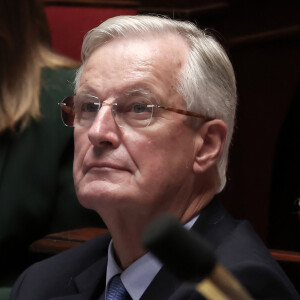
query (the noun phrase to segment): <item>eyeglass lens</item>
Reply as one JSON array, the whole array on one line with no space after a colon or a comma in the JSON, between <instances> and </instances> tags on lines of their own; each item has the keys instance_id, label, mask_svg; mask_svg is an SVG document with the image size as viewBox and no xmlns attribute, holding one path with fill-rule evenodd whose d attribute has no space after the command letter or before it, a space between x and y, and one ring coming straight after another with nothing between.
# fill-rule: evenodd
<instances>
[{"instance_id":1,"label":"eyeglass lens","mask_svg":"<svg viewBox=\"0 0 300 300\"><path fill-rule=\"evenodd\" d=\"M149 100L143 97L136 97L128 98L112 103L107 103L92 95L78 95L76 96L71 96L64 99L61 104L63 122L68 126L81 127L87 127L91 126L102 106L107 105L111 106L113 116L117 124L121 127L128 125L132 127L145 127L149 125L151 121L153 112L153 105Z\"/></svg>"}]
</instances>

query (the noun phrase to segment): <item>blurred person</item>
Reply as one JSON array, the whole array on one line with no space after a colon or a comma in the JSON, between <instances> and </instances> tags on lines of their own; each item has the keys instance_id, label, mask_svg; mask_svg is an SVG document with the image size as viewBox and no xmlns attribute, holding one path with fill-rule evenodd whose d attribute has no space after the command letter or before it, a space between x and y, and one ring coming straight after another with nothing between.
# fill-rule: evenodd
<instances>
[{"instance_id":1,"label":"blurred person","mask_svg":"<svg viewBox=\"0 0 300 300\"><path fill-rule=\"evenodd\" d=\"M72 84L78 63L53 52L50 46L50 39L42 0L0 0L0 161L0 285L10 285L22 269L27 266L28 261L27 252L29 244L33 241L49 233L87 226L96 226L102 224L94 212L86 210L79 205L75 194L72 176L73 146L73 131L60 125L57 103L72 91Z\"/></svg>"},{"instance_id":2,"label":"blurred person","mask_svg":"<svg viewBox=\"0 0 300 300\"><path fill-rule=\"evenodd\" d=\"M236 86L233 68L223 48L214 38L191 23L152 16L120 16L108 20L89 32L84 39L82 50L83 63L76 76L75 95L65 98L61 103L63 119L66 125L74 127L75 152L73 170L75 186L79 201L84 207L95 210L107 225L110 233L31 266L18 278L11 295L11 300L69 299L91 299L104 300L121 299L148 300L152 299L193 300L204 298L191 286L177 279L155 258L142 245L141 240L144 230L153 219L162 214L171 214L187 228L200 235L210 243L219 262L237 277L254 299L300 299L295 289L248 222L234 220L227 212L216 195L222 191L226 182L226 170L229 147L233 131L236 106ZM122 294L122 298L116 298L118 294Z\"/></svg>"}]
</instances>

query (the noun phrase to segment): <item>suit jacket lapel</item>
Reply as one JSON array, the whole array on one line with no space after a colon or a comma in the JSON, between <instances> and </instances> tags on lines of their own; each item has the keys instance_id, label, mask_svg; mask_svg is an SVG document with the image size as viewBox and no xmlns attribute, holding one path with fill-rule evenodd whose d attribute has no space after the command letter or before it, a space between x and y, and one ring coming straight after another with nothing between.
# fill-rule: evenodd
<instances>
[{"instance_id":1,"label":"suit jacket lapel","mask_svg":"<svg viewBox=\"0 0 300 300\"><path fill-rule=\"evenodd\" d=\"M105 288L106 269L107 263L107 257L104 257L98 261L85 270L80 274L70 281L70 285L73 285L74 293L69 295L51 298L48 300L82 300L93 299L97 299L101 294L101 293Z\"/></svg>"},{"instance_id":2,"label":"suit jacket lapel","mask_svg":"<svg viewBox=\"0 0 300 300\"><path fill-rule=\"evenodd\" d=\"M230 226L231 222L226 222L227 218L231 218L222 205L217 199L213 199L209 205L202 210L199 217L191 229L195 231L211 243L214 248L217 248L223 239L222 238L224 231L230 230ZM186 299L192 294L196 293L192 286L182 282L176 278L163 267L154 279L141 298L141 300L164 299ZM222 230L219 229L221 225Z\"/></svg>"},{"instance_id":3,"label":"suit jacket lapel","mask_svg":"<svg viewBox=\"0 0 300 300\"><path fill-rule=\"evenodd\" d=\"M215 250L223 241L227 236L228 233L234 229L235 225L235 221L227 212L219 200L215 197L209 204L209 205L202 210L199 217L193 226L192 229L208 242L209 242Z\"/></svg>"},{"instance_id":4,"label":"suit jacket lapel","mask_svg":"<svg viewBox=\"0 0 300 300\"><path fill-rule=\"evenodd\" d=\"M48 299L50 300L85 300L90 299L91 295L92 295L90 291L85 291L87 292L83 292L79 294L75 294L66 296L51 298Z\"/></svg>"}]
</instances>

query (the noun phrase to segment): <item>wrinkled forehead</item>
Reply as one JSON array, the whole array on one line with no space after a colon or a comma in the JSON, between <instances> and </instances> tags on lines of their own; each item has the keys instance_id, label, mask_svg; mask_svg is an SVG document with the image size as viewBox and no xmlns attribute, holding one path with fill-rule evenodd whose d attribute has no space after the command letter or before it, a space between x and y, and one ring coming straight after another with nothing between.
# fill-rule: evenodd
<instances>
[{"instance_id":1,"label":"wrinkled forehead","mask_svg":"<svg viewBox=\"0 0 300 300\"><path fill-rule=\"evenodd\" d=\"M189 44L189 40L181 34L176 29L168 28L163 29L159 30L147 28L144 28L140 31L135 28L130 28L130 27L120 33L120 32L104 28L100 32L88 34L84 40L82 48L82 56L83 62L86 62L95 50L109 43L116 41L132 40L134 39L142 41L147 40L158 40L160 39L164 40L169 37L172 37L178 41L187 45Z\"/></svg>"},{"instance_id":2,"label":"wrinkled forehead","mask_svg":"<svg viewBox=\"0 0 300 300\"><path fill-rule=\"evenodd\" d=\"M143 37L139 36L134 36L123 38L118 38L110 41L94 50L84 65L80 83L80 89L87 83L107 88L123 87L127 89L135 88L154 89L165 94L161 96L168 96L177 92L177 83L180 72L184 66L188 56L189 48L187 44L180 36L172 34L166 34L162 36L152 35ZM112 95L103 95L107 97Z\"/></svg>"},{"instance_id":3,"label":"wrinkled forehead","mask_svg":"<svg viewBox=\"0 0 300 300\"><path fill-rule=\"evenodd\" d=\"M123 44L130 41L135 41L136 46L140 43L143 46L147 42L161 48L165 46L168 48L173 44L175 45L175 48L171 50L173 51L168 53L173 59L177 59L182 58L188 56L190 49L189 42L178 33L166 31L167 32L149 32L135 33L129 32L124 36L108 36L107 38L98 40L97 37L91 38L89 40L88 46L86 45L82 48L83 67L85 66L95 51L106 46L110 44ZM145 50L150 46L146 45Z\"/></svg>"},{"instance_id":4,"label":"wrinkled forehead","mask_svg":"<svg viewBox=\"0 0 300 300\"><path fill-rule=\"evenodd\" d=\"M84 62L85 66L96 51L97 53L100 49L112 46L113 47L118 47L123 46L123 49L128 49L133 53L137 53L139 49L142 49L145 54L150 53L153 55L159 54L164 55L166 60L172 63L182 65L187 59L188 55L190 51L190 47L187 42L183 37L178 34L172 32L158 33L154 33L151 32L143 34L139 33L135 34L131 33L125 36L119 36L108 40L101 44L97 45L97 41L95 41L95 47L90 52L89 56L85 58ZM134 47L129 48L128 45L134 45Z\"/></svg>"}]
</instances>

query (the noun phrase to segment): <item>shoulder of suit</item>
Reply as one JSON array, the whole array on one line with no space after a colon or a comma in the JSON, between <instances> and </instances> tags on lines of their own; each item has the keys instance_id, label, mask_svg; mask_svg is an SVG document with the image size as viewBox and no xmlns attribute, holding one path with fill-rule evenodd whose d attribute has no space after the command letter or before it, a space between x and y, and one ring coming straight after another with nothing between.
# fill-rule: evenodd
<instances>
[{"instance_id":1,"label":"shoulder of suit","mask_svg":"<svg viewBox=\"0 0 300 300\"><path fill-rule=\"evenodd\" d=\"M28 271L32 272L43 270L47 270L48 266L51 266L52 271L54 268L61 269L65 267L74 265L76 269L76 265L79 261L82 268L87 267L92 264L96 261L102 258L107 256L109 241L110 243L111 238L110 234L104 234L80 245L67 250L60 253L56 255L42 261L36 263L30 267Z\"/></svg>"}]
</instances>

